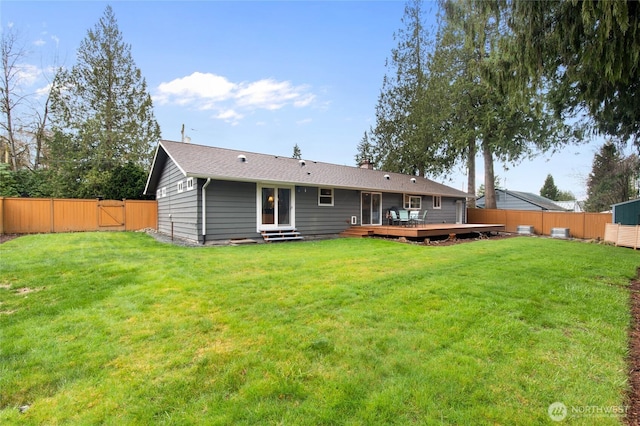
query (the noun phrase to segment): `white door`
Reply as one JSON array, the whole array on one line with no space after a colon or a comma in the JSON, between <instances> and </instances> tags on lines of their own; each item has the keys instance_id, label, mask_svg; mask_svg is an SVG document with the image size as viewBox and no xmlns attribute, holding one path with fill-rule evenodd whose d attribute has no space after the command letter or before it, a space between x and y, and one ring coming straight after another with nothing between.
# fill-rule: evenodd
<instances>
[{"instance_id":1,"label":"white door","mask_svg":"<svg viewBox=\"0 0 640 426\"><path fill-rule=\"evenodd\" d=\"M263 230L285 228L294 228L294 217L293 188L289 187L271 186L262 186L258 188L258 229Z\"/></svg>"}]
</instances>

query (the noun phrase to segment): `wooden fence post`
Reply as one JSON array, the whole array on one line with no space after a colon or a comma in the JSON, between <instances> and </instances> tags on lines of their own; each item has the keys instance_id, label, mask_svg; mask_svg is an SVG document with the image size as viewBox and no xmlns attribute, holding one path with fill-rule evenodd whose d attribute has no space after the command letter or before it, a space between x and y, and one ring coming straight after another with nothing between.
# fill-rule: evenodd
<instances>
[{"instance_id":1,"label":"wooden fence post","mask_svg":"<svg viewBox=\"0 0 640 426\"><path fill-rule=\"evenodd\" d=\"M0 235L4 234L4 197L0 197Z\"/></svg>"},{"instance_id":2,"label":"wooden fence post","mask_svg":"<svg viewBox=\"0 0 640 426\"><path fill-rule=\"evenodd\" d=\"M54 204L54 200L52 197L50 200L50 231L51 233L55 233L55 219Z\"/></svg>"}]
</instances>

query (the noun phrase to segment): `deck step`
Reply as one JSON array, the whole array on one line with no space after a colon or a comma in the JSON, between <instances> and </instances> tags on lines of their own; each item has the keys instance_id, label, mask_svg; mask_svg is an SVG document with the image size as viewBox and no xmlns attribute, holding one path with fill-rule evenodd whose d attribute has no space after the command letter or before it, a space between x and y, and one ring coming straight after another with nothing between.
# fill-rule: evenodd
<instances>
[{"instance_id":1,"label":"deck step","mask_svg":"<svg viewBox=\"0 0 640 426\"><path fill-rule=\"evenodd\" d=\"M295 229L288 230L270 230L261 232L263 238L265 242L286 241L291 241L302 240L305 238Z\"/></svg>"},{"instance_id":2,"label":"deck step","mask_svg":"<svg viewBox=\"0 0 640 426\"><path fill-rule=\"evenodd\" d=\"M375 232L369 229L356 226L354 227L351 227L340 233L340 237L355 237L353 238L373 236Z\"/></svg>"}]
</instances>

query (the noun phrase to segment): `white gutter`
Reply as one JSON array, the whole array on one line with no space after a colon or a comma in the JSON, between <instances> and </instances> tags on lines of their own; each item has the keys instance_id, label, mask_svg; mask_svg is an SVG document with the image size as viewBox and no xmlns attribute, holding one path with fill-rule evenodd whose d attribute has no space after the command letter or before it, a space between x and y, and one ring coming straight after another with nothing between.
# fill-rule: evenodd
<instances>
[{"instance_id":1,"label":"white gutter","mask_svg":"<svg viewBox=\"0 0 640 426\"><path fill-rule=\"evenodd\" d=\"M202 228L203 244L205 244L206 240L206 189L209 184L210 184L212 178L208 178L205 184L203 185L202 190Z\"/></svg>"}]
</instances>

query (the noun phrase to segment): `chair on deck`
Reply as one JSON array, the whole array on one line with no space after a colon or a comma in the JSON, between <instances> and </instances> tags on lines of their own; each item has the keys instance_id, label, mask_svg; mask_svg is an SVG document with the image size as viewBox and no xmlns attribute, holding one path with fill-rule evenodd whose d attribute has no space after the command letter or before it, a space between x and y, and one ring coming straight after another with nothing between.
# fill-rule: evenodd
<instances>
[{"instance_id":1,"label":"chair on deck","mask_svg":"<svg viewBox=\"0 0 640 426\"><path fill-rule=\"evenodd\" d=\"M399 213L399 219L400 225L408 225L410 224L410 220L409 213L407 210L400 210Z\"/></svg>"},{"instance_id":2,"label":"chair on deck","mask_svg":"<svg viewBox=\"0 0 640 426\"><path fill-rule=\"evenodd\" d=\"M395 210L389 210L391 222L392 225L399 224L400 222L400 220Z\"/></svg>"},{"instance_id":3,"label":"chair on deck","mask_svg":"<svg viewBox=\"0 0 640 426\"><path fill-rule=\"evenodd\" d=\"M410 215L411 222L415 224L426 224L427 210L424 210L424 211L421 218L419 215L419 211L412 211Z\"/></svg>"}]
</instances>

